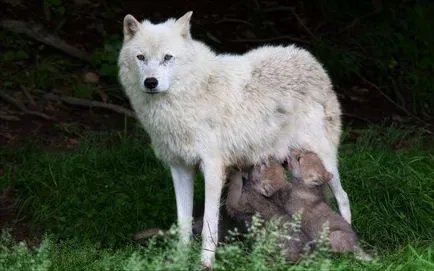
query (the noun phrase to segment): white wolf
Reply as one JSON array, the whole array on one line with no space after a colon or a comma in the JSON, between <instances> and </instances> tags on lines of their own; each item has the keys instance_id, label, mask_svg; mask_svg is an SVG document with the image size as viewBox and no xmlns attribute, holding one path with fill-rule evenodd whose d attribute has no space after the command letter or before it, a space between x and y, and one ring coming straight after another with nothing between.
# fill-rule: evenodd
<instances>
[{"instance_id":1,"label":"white wolf","mask_svg":"<svg viewBox=\"0 0 434 271\"><path fill-rule=\"evenodd\" d=\"M147 20L140 23L131 14L124 17L124 41L119 57L120 81L142 125L150 136L155 155L169 165L174 185L181 240L186 242L190 239L192 231L193 184L197 166L201 168L205 181L205 204L202 251L202 263L206 266L212 266L218 231L219 202L228 167L256 164L270 157L283 161L289 155L289 148L300 147L317 153L334 177L330 183L341 213L349 223L351 219L348 196L341 186L337 163L337 155L341 132L340 106L328 76L319 62L308 52L294 46L264 46L241 55L217 55L204 44L192 38L190 32L191 11L176 20L171 18L162 23L154 24ZM240 173L235 173L228 178L240 178Z\"/></svg>"}]
</instances>

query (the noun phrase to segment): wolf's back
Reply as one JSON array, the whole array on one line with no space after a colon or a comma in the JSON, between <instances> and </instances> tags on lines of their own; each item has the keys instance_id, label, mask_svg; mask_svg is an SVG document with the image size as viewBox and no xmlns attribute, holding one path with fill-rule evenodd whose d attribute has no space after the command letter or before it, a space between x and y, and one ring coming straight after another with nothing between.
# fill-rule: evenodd
<instances>
[{"instance_id":1,"label":"wolf's back","mask_svg":"<svg viewBox=\"0 0 434 271\"><path fill-rule=\"evenodd\" d=\"M312 105L312 103L318 103L324 108L324 112L326 135L335 146L338 146L341 134L341 107L334 90L330 78L320 62L309 52L301 48L292 45L290 46L266 46L257 48L252 50L245 55L253 67L252 80L256 84L262 84L261 91L269 91L273 92L287 102L287 107L292 107L293 102L295 106L302 107L307 107Z\"/></svg>"}]
</instances>

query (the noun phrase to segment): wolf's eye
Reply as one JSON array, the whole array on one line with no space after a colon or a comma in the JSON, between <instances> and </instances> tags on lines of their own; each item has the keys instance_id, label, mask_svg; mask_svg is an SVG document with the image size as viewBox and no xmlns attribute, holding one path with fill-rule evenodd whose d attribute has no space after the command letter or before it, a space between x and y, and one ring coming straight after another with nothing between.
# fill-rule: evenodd
<instances>
[{"instance_id":1,"label":"wolf's eye","mask_svg":"<svg viewBox=\"0 0 434 271\"><path fill-rule=\"evenodd\" d=\"M145 59L145 56L143 54L139 54L138 56L137 54L137 58L142 61L146 60Z\"/></svg>"},{"instance_id":2,"label":"wolf's eye","mask_svg":"<svg viewBox=\"0 0 434 271\"><path fill-rule=\"evenodd\" d=\"M174 57L172 55L168 54L167 53L164 57L164 61L168 61L172 59Z\"/></svg>"}]
</instances>

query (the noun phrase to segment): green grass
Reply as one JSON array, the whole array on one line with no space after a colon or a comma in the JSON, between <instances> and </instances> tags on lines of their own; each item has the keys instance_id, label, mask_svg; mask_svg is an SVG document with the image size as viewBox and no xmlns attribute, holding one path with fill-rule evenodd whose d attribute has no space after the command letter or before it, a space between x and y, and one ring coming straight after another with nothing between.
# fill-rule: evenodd
<instances>
[{"instance_id":1,"label":"green grass","mask_svg":"<svg viewBox=\"0 0 434 271\"><path fill-rule=\"evenodd\" d=\"M0 270L190 270L198 268L199 243L195 241L192 252L187 255L185 250L178 250L171 239L142 246L129 242L130 237L138 230L150 227L169 228L176 218L174 194L169 172L155 157L148 145L146 137L135 134L99 133L82 139L78 149L71 152L49 152L32 143L18 150L0 149L0 163L6 165L4 175L0 177L0 188L11 185L18 190L17 204L26 217L33 234L41 237L42 243L35 249L29 249L23 245L14 243L6 235L0 240ZM378 254L377 260L369 263L360 262L349 256L315 255L299 264L290 266L277 257L275 252L265 249L266 242L256 235L254 243L263 245L257 246L252 250L238 243L220 247L217 254L216 270L273 270L361 270L429 270L434 268L432 241L434 237L433 227L434 163L433 146L424 142L422 137L412 130L407 129L375 127L369 130L364 130L356 140L349 141L357 131L349 132L341 150L340 165L343 185L350 197L354 226L365 248ZM203 199L203 186L200 176L196 183L196 201ZM395 149L396 144L403 141L410 142L410 147Z\"/></svg>"},{"instance_id":2,"label":"green grass","mask_svg":"<svg viewBox=\"0 0 434 271\"><path fill-rule=\"evenodd\" d=\"M107 134L95 134L82 140L77 151L70 153L57 153L41 151L36 144L31 144L17 153L13 150L5 150L1 157L7 161L18 159L19 170L7 171L1 183L15 182L15 186L19 191L18 204L28 216L36 234L51 232L60 238L79 238L109 246L114 246L124 243L137 229L151 227L169 227L176 217L176 213L173 188L169 172L155 157L144 136L132 136L124 137L119 134Z\"/></svg>"}]
</instances>

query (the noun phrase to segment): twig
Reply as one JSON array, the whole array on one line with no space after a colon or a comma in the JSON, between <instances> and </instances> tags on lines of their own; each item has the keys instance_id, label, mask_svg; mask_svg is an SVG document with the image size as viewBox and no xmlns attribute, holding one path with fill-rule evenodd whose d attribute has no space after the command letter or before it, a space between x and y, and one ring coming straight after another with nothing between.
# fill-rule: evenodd
<instances>
[{"instance_id":1,"label":"twig","mask_svg":"<svg viewBox=\"0 0 434 271\"><path fill-rule=\"evenodd\" d=\"M49 93L43 96L49 100L59 100L63 102L68 104L81 106L88 107L104 108L133 118L136 118L136 114L132 111L128 109L118 105L100 102L96 101L92 101L78 98L69 96L61 96L51 93Z\"/></svg>"},{"instance_id":2,"label":"twig","mask_svg":"<svg viewBox=\"0 0 434 271\"><path fill-rule=\"evenodd\" d=\"M410 112L404 107L395 102L394 100L381 90L378 86L361 75L359 74L356 75L366 83L375 89L389 102L397 108L406 114L406 115L411 117L422 123L430 125L429 122L425 121L416 115Z\"/></svg>"},{"instance_id":3,"label":"twig","mask_svg":"<svg viewBox=\"0 0 434 271\"><path fill-rule=\"evenodd\" d=\"M20 86L28 101L32 106L36 106L36 103L33 97L26 87L25 87L22 85Z\"/></svg>"},{"instance_id":4,"label":"twig","mask_svg":"<svg viewBox=\"0 0 434 271\"><path fill-rule=\"evenodd\" d=\"M349 113L342 113L342 115L348 117L361 120L367 123L373 123L370 120L364 117Z\"/></svg>"},{"instance_id":5,"label":"twig","mask_svg":"<svg viewBox=\"0 0 434 271\"><path fill-rule=\"evenodd\" d=\"M3 28L15 33L24 34L38 41L50 46L58 49L74 57L87 62L90 60L89 55L85 52L77 48L70 45L63 40L44 29L43 26L36 24L30 24L22 21L14 20L3 20L0 24Z\"/></svg>"},{"instance_id":6,"label":"twig","mask_svg":"<svg viewBox=\"0 0 434 271\"><path fill-rule=\"evenodd\" d=\"M272 7L264 9L264 12L268 12L283 11L290 11L294 8L293 7L283 6L274 6L276 7Z\"/></svg>"},{"instance_id":7,"label":"twig","mask_svg":"<svg viewBox=\"0 0 434 271\"><path fill-rule=\"evenodd\" d=\"M397 103L390 97L381 90L378 86L361 75L359 74L356 75L366 83L378 91L383 97L397 108L403 111L408 116L414 116L408 110L401 106Z\"/></svg>"},{"instance_id":8,"label":"twig","mask_svg":"<svg viewBox=\"0 0 434 271\"><path fill-rule=\"evenodd\" d=\"M15 116L7 115L0 113L0 119L8 121L20 121L20 118L19 118Z\"/></svg>"},{"instance_id":9,"label":"twig","mask_svg":"<svg viewBox=\"0 0 434 271\"><path fill-rule=\"evenodd\" d=\"M314 40L318 39L314 33L306 26L300 16L296 13L295 8L296 7L278 6L277 7L273 7L265 9L264 12L284 11L290 11L294 17L295 17L298 22L304 29Z\"/></svg>"},{"instance_id":10,"label":"twig","mask_svg":"<svg viewBox=\"0 0 434 271\"><path fill-rule=\"evenodd\" d=\"M105 103L107 103L109 96L105 93L103 89L100 88L96 88L96 92L98 93L101 98L101 100Z\"/></svg>"},{"instance_id":11,"label":"twig","mask_svg":"<svg viewBox=\"0 0 434 271\"><path fill-rule=\"evenodd\" d=\"M301 39L291 36L284 35L280 36L267 38L247 39L237 39L229 41L229 42L238 43L260 43L277 41L282 40L289 40L299 42L299 43L310 44L310 42L306 40Z\"/></svg>"},{"instance_id":12,"label":"twig","mask_svg":"<svg viewBox=\"0 0 434 271\"><path fill-rule=\"evenodd\" d=\"M18 108L22 111L24 112L28 110L26 107L20 100L16 99L9 95L3 92L0 92L0 98L1 98L6 101L12 104Z\"/></svg>"},{"instance_id":13,"label":"twig","mask_svg":"<svg viewBox=\"0 0 434 271\"><path fill-rule=\"evenodd\" d=\"M314 33L318 32L320 28L324 26L326 23L326 22L327 21L323 20L321 21L314 27L313 31Z\"/></svg>"},{"instance_id":14,"label":"twig","mask_svg":"<svg viewBox=\"0 0 434 271\"><path fill-rule=\"evenodd\" d=\"M3 92L0 92L0 98L1 98L7 102L11 103L12 104L21 110L21 111L25 113L25 114L38 116L47 120L51 120L53 118L41 112L30 110L19 100L14 98L11 96Z\"/></svg>"},{"instance_id":15,"label":"twig","mask_svg":"<svg viewBox=\"0 0 434 271\"><path fill-rule=\"evenodd\" d=\"M215 24L228 23L239 23L247 25L251 27L253 27L255 26L251 23L247 21L239 19L223 18L223 19L216 21Z\"/></svg>"},{"instance_id":16,"label":"twig","mask_svg":"<svg viewBox=\"0 0 434 271\"><path fill-rule=\"evenodd\" d=\"M300 16L296 13L295 8L291 8L290 11L295 18L296 18L298 22L305 30L311 37L312 39L316 40L318 39L314 33L306 26Z\"/></svg>"},{"instance_id":17,"label":"twig","mask_svg":"<svg viewBox=\"0 0 434 271\"><path fill-rule=\"evenodd\" d=\"M339 30L337 34L339 35L353 27L357 24L362 20L374 15L378 13L379 13L380 10L376 10L372 12L371 12L356 18L350 23L346 26L340 30Z\"/></svg>"}]
</instances>

